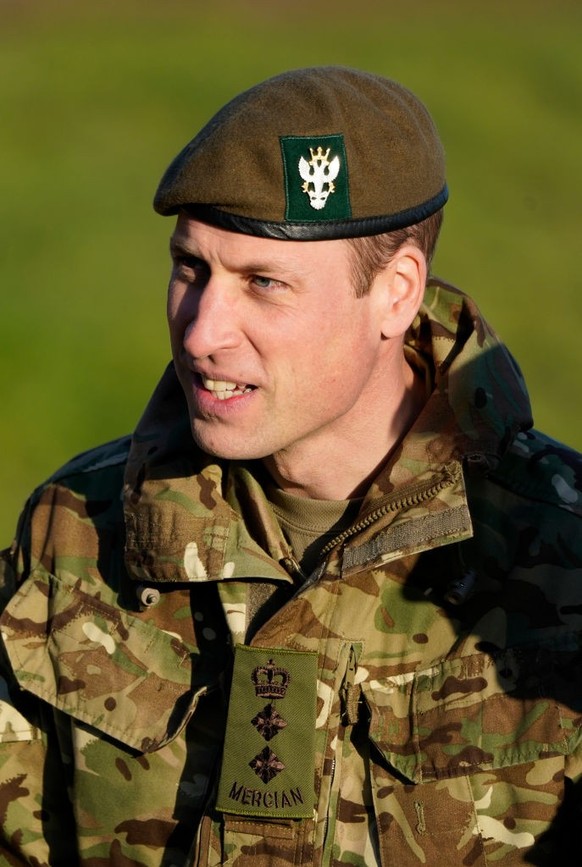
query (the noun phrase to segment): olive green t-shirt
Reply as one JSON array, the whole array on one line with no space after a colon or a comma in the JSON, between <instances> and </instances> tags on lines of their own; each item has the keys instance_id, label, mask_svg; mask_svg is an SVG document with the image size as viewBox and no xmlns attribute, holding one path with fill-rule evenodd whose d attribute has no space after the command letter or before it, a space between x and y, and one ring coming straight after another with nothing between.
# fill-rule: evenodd
<instances>
[{"instance_id":1,"label":"olive green t-shirt","mask_svg":"<svg viewBox=\"0 0 582 867\"><path fill-rule=\"evenodd\" d=\"M321 551L330 541L353 523L361 505L361 498L338 500L309 499L285 492L270 484L265 491L268 499L279 522L281 529L305 575L309 575L315 568Z\"/></svg>"}]
</instances>

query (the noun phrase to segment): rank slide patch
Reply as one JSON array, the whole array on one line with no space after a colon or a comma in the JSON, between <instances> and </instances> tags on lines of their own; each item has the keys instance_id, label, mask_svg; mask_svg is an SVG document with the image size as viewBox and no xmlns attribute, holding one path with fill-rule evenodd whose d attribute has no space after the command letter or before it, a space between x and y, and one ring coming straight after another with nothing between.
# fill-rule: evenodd
<instances>
[{"instance_id":1,"label":"rank slide patch","mask_svg":"<svg viewBox=\"0 0 582 867\"><path fill-rule=\"evenodd\" d=\"M217 810L242 815L299 819L313 816L317 664L317 653L281 649L257 648L237 644L229 705L224 754L218 791Z\"/></svg>"}]
</instances>

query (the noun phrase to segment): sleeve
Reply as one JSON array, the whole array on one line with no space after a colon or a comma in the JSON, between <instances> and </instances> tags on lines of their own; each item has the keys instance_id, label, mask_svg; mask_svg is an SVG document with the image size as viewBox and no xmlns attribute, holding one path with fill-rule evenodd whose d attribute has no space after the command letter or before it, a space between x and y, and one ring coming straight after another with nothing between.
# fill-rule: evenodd
<instances>
[{"instance_id":1,"label":"sleeve","mask_svg":"<svg viewBox=\"0 0 582 867\"><path fill-rule=\"evenodd\" d=\"M9 867L57 865L71 867L78 863L75 841L76 837L70 801L67 792L73 763L67 762L68 723L65 718L58 718L51 708L17 686L2 640L0 646L0 863ZM0 554L0 600L3 609L19 585L26 558L21 542L16 542L12 548ZM21 522L20 538L23 533Z\"/></svg>"}]
</instances>

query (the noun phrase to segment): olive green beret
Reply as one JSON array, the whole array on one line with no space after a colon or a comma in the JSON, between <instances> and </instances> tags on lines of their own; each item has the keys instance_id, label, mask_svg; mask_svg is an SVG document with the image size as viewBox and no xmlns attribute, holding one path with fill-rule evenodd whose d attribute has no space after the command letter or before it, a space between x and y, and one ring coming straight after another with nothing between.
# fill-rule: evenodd
<instances>
[{"instance_id":1,"label":"olive green beret","mask_svg":"<svg viewBox=\"0 0 582 867\"><path fill-rule=\"evenodd\" d=\"M197 219L231 230L253 235L283 239L314 240L372 235L412 225L435 213L447 200L443 146L425 106L407 89L381 76L341 67L320 67L294 70L277 76L247 90L223 107L176 157L162 177L153 205L159 214L170 215L185 209Z\"/></svg>"}]
</instances>

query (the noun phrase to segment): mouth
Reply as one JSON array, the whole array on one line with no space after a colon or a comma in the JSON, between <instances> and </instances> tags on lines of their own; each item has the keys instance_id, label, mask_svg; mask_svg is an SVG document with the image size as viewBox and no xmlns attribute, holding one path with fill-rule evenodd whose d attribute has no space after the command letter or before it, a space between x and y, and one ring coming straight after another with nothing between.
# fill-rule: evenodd
<instances>
[{"instance_id":1,"label":"mouth","mask_svg":"<svg viewBox=\"0 0 582 867\"><path fill-rule=\"evenodd\" d=\"M219 400L227 400L231 398L241 396L249 393L255 389L255 386L244 383L239 383L223 380L217 380L209 378L200 374L201 383L207 391L211 392L213 396Z\"/></svg>"}]
</instances>

